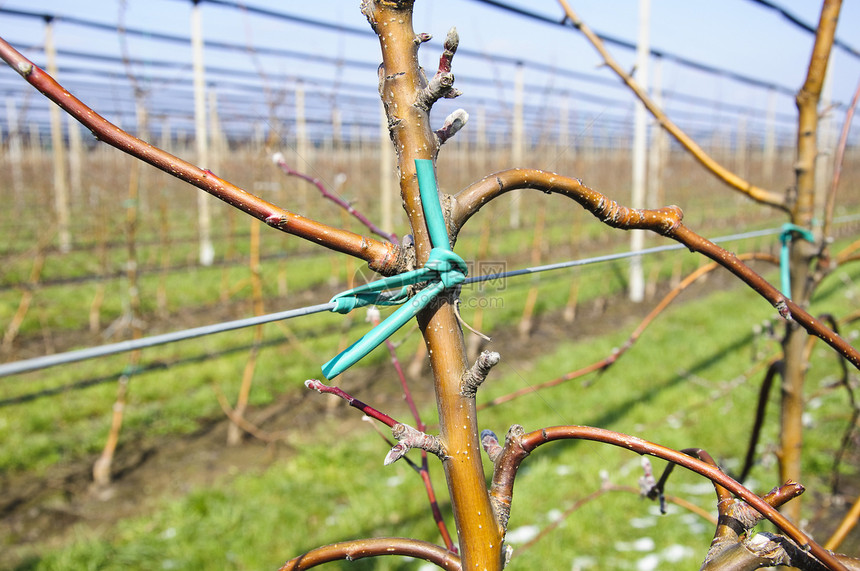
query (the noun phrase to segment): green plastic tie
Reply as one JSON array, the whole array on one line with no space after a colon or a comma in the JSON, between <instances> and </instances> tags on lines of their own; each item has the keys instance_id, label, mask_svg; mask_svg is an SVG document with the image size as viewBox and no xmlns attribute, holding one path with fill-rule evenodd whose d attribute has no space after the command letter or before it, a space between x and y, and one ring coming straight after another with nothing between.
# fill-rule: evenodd
<instances>
[{"instance_id":1,"label":"green plastic tie","mask_svg":"<svg viewBox=\"0 0 860 571\"><path fill-rule=\"evenodd\" d=\"M789 245L796 235L809 242L814 243L814 235L810 230L791 223L787 223L782 226L782 231L780 235L781 248L780 255L780 265L781 289L784 296L789 299L792 299L791 290L790 253Z\"/></svg>"},{"instance_id":2,"label":"green plastic tie","mask_svg":"<svg viewBox=\"0 0 860 571\"><path fill-rule=\"evenodd\" d=\"M433 247L425 264L422 268L371 282L336 295L332 300L336 305L332 312L347 313L355 308L373 304L391 305L403 303L396 311L354 343L322 366L322 372L329 381L350 367L382 343L409 321L443 292L460 284L465 280L468 272L466 262L451 250L444 217L439 199L433 164L432 160L415 160L421 202L429 236ZM427 282L426 286L409 299L407 286ZM396 288L402 288L397 292L389 291Z\"/></svg>"}]
</instances>

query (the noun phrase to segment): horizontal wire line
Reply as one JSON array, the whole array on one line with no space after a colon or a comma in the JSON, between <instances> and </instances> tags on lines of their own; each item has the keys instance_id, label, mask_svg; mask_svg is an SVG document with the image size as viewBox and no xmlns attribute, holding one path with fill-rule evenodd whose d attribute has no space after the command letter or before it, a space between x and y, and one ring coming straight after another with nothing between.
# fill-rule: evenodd
<instances>
[{"instance_id":1,"label":"horizontal wire line","mask_svg":"<svg viewBox=\"0 0 860 571\"><path fill-rule=\"evenodd\" d=\"M559 269L582 266L630 258L663 252L685 249L683 244L670 244L636 251L630 251L556 263L530 267L504 272L474 276L465 280L462 285L468 285L482 282L532 274ZM713 243L739 240L779 234L782 229L769 229L732 235L711 239Z\"/></svg>"},{"instance_id":2,"label":"horizontal wire line","mask_svg":"<svg viewBox=\"0 0 860 571\"><path fill-rule=\"evenodd\" d=\"M112 355L209 335L332 310L338 304L329 302L280 312L225 322L148 337L51 355L12 362L0 365L0 378L13 375L94 358ZM594 264L683 249L682 244L671 244L637 251L630 251L519 269L467 278L463 285L526 275L567 268ZM752 238L776 235L782 232L781 227L728 235L711 239L715 243L742 240ZM834 223L842 223L860 220L860 214L834 218Z\"/></svg>"},{"instance_id":3,"label":"horizontal wire line","mask_svg":"<svg viewBox=\"0 0 860 571\"><path fill-rule=\"evenodd\" d=\"M129 340L116 343L18 361L0 365L0 377L47 368L94 358L112 355L209 335L293 318L331 310L337 305L330 302L285 311L182 330L135 340Z\"/></svg>"}]
</instances>

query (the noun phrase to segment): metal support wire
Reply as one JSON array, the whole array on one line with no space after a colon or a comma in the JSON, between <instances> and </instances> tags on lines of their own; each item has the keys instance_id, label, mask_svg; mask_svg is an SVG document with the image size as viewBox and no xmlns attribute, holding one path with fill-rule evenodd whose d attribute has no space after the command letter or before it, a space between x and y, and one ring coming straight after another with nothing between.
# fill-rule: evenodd
<instances>
[{"instance_id":1,"label":"metal support wire","mask_svg":"<svg viewBox=\"0 0 860 571\"><path fill-rule=\"evenodd\" d=\"M463 282L463 286L476 283L544 272L559 269L582 266L598 263L613 261L651 254L684 249L685 245L679 244L667 245L649 248L637 251L630 251L556 263L491 274L470 277ZM714 243L739 240L779 234L782 229L767 229L763 230L731 235L712 239Z\"/></svg>"},{"instance_id":2,"label":"metal support wire","mask_svg":"<svg viewBox=\"0 0 860 571\"><path fill-rule=\"evenodd\" d=\"M336 307L337 303L330 302L321 304L254 317L225 322L138 339L13 362L0 365L0 378L20 373L38 370L64 364L136 350L169 343L243 328L331 310ZM633 252L624 252L519 269L510 271L471 277L464 280L463 285L539 273L554 270L618 260L638 256L683 249L682 244L669 244ZM762 230L728 235L711 239L715 243L733 241L780 234L783 228L771 228ZM859 214L836 217L833 222L840 223L860 220Z\"/></svg>"},{"instance_id":3,"label":"metal support wire","mask_svg":"<svg viewBox=\"0 0 860 571\"><path fill-rule=\"evenodd\" d=\"M336 306L333 302L321 304L275 313L172 332L164 334L73 351L13 362L0 365L0 377L47 368L59 365L136 350L209 335L297 317L330 310Z\"/></svg>"}]
</instances>

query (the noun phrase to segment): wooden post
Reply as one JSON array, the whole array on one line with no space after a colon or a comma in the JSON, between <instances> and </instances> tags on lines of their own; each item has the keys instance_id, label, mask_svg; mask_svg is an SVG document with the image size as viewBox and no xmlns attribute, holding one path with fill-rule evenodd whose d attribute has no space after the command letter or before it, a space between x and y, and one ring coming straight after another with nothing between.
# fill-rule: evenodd
<instances>
[{"instance_id":1,"label":"wooden post","mask_svg":"<svg viewBox=\"0 0 860 571\"><path fill-rule=\"evenodd\" d=\"M80 200L83 195L83 145L80 124L70 115L66 115L70 153L69 157L70 195Z\"/></svg>"},{"instance_id":2,"label":"wooden post","mask_svg":"<svg viewBox=\"0 0 860 571\"><path fill-rule=\"evenodd\" d=\"M208 133L210 144L208 168L216 174L220 173L223 147L223 141L218 110L217 94L211 86L208 90Z\"/></svg>"},{"instance_id":3,"label":"wooden post","mask_svg":"<svg viewBox=\"0 0 860 571\"><path fill-rule=\"evenodd\" d=\"M771 88L768 94L766 117L766 129L763 148L763 169L762 173L763 183L768 186L772 186L774 175L776 145L775 144L775 125L776 103L776 92L774 88Z\"/></svg>"},{"instance_id":4,"label":"wooden post","mask_svg":"<svg viewBox=\"0 0 860 571\"><path fill-rule=\"evenodd\" d=\"M331 115L332 125L332 137L331 137L333 149L337 152L341 152L343 147L342 124L342 116L339 108L335 106L336 107L332 107Z\"/></svg>"},{"instance_id":5,"label":"wooden post","mask_svg":"<svg viewBox=\"0 0 860 571\"><path fill-rule=\"evenodd\" d=\"M522 62L518 62L516 66L514 94L514 104L511 143L511 168L523 167L524 149L523 103L524 99L524 66ZM511 228L518 228L521 222L520 217L520 194L515 192L509 201L510 208L509 217L509 224Z\"/></svg>"},{"instance_id":6,"label":"wooden post","mask_svg":"<svg viewBox=\"0 0 860 571\"><path fill-rule=\"evenodd\" d=\"M822 112L819 124L818 139L818 153L816 158L815 175L815 206L814 210L817 216L823 216L827 194L833 174L833 158L835 151L837 137L834 118L834 111L831 107L832 99L832 93L834 60L832 58L827 67L823 86L820 107Z\"/></svg>"},{"instance_id":7,"label":"wooden post","mask_svg":"<svg viewBox=\"0 0 860 571\"><path fill-rule=\"evenodd\" d=\"M747 153L747 124L745 115L741 115L738 120L738 124L736 129L735 144L735 172L742 177L746 177Z\"/></svg>"},{"instance_id":8,"label":"wooden post","mask_svg":"<svg viewBox=\"0 0 860 571\"><path fill-rule=\"evenodd\" d=\"M54 205L57 216L57 227L58 245L60 252L68 252L71 247L69 190L66 169L65 145L62 128L60 107L51 104L49 108L50 115L51 137L53 164ZM45 50L48 72L52 77L57 78L56 51L53 32L53 20L46 17L45 34Z\"/></svg>"},{"instance_id":9,"label":"wooden post","mask_svg":"<svg viewBox=\"0 0 860 571\"><path fill-rule=\"evenodd\" d=\"M656 126L652 129L648 165L648 178L646 204L646 208L655 208L662 203L662 177L667 157L668 145L668 135L662 128ZM662 58L658 57L654 60L653 72L651 76L652 99L658 107L662 107Z\"/></svg>"},{"instance_id":10,"label":"wooden post","mask_svg":"<svg viewBox=\"0 0 860 571\"><path fill-rule=\"evenodd\" d=\"M482 103L478 108L476 122L476 139L475 152L476 168L478 173L483 173L486 171L487 159L487 151L488 143L486 129L486 107Z\"/></svg>"},{"instance_id":11,"label":"wooden post","mask_svg":"<svg viewBox=\"0 0 860 571\"><path fill-rule=\"evenodd\" d=\"M29 126L28 151L30 163L35 166L41 158L42 154L42 149L41 132L37 123L30 123Z\"/></svg>"},{"instance_id":12,"label":"wooden post","mask_svg":"<svg viewBox=\"0 0 860 571\"><path fill-rule=\"evenodd\" d=\"M195 130L196 151L198 166L205 169L209 167L209 146L206 117L205 74L201 15L200 11L199 0L193 0L191 15L191 36L193 73ZM202 266L210 266L214 260L214 249L211 238L211 197L206 193L200 191L197 195L198 216L199 262Z\"/></svg>"},{"instance_id":13,"label":"wooden post","mask_svg":"<svg viewBox=\"0 0 860 571\"><path fill-rule=\"evenodd\" d=\"M11 165L13 194L15 198L16 206L22 207L21 202L23 198L23 172L22 168L23 152L20 129L20 124L14 99L10 97L6 99L7 123L9 127L8 154Z\"/></svg>"},{"instance_id":14,"label":"wooden post","mask_svg":"<svg viewBox=\"0 0 860 571\"><path fill-rule=\"evenodd\" d=\"M637 100L635 108L634 137L632 164L632 187L631 208L645 208L647 153L647 113L643 103ZM637 45L636 74L638 82L646 89L648 85L648 65L650 53L649 23L650 15L650 0L639 0L639 33ZM631 259L629 274L629 299L635 303L644 300L644 276L641 257L637 256ZM630 246L632 252L641 251L644 247L644 231L634 229L631 233Z\"/></svg>"},{"instance_id":15,"label":"wooden post","mask_svg":"<svg viewBox=\"0 0 860 571\"><path fill-rule=\"evenodd\" d=\"M296 167L299 171L308 173L312 172L312 163L311 148L308 140L306 116L305 93L303 82L298 80L295 87L296 148ZM306 210L308 205L308 185L296 179L298 203L301 210Z\"/></svg>"}]
</instances>

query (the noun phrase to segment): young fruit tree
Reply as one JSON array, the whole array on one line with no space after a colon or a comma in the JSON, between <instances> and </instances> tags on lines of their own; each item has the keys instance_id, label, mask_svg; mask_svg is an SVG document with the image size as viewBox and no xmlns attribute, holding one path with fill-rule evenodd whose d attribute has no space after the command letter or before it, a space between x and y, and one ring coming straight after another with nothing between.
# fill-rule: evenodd
<instances>
[{"instance_id":1,"label":"young fruit tree","mask_svg":"<svg viewBox=\"0 0 860 571\"><path fill-rule=\"evenodd\" d=\"M417 470L423 479L442 544L409 537L358 538L320 546L285 562L283 570L308 569L328 562L395 555L418 558L447 570L500 570L518 554L505 541L512 510L525 509L514 502L514 485L527 457L543 455L563 441L591 441L668 461L664 474L656 478L646 462L641 494L664 503L667 480L675 465L694 472L713 484L717 514L714 538L700 568L712 571L784 566L807 570L860 570L860 559L828 550L798 526L799 512L790 508L804 490L799 466L802 437L803 389L811 339L823 341L849 367L860 370L860 353L827 323L806 311L814 291L841 258L830 253L835 186L829 191L823 212L815 211L814 177L819 99L840 9L840 1L825 0L805 83L797 95L799 115L795 188L785 194L758 187L724 168L672 122L618 63L565 0L560 0L568 24L580 31L668 132L706 168L747 199L773 206L786 215L785 251L790 260L790 296L755 272L742 258L708 240L684 223L682 208L673 205L654 209L629 208L572 176L521 167L490 174L454 194L439 192L435 166L444 144L466 124L469 115L463 109L451 113L440 126L430 115L437 100L457 97L452 68L460 38L453 27L446 36L437 69L427 74L418 64L418 52L431 37L413 28L414 0L362 0L360 8L380 42L379 92L385 111L410 238L400 241L356 212L370 233L363 235L319 222L261 199L216 175L136 138L101 117L2 39L0 56L27 81L89 129L96 138L202 190L278 230L363 261L382 278L341 293L332 300L334 311L345 313L365 305L400 305L384 320L374 313L374 329L321 367L326 380L308 379L307 388L340 397L368 416L389 427L394 438L385 465L403 459ZM503 439L484 427L476 396L504 355L485 350L471 363L457 304L461 286L468 278L468 264L455 252L458 233L489 203L515 190L536 190L528 199L537 203L552 193L570 200L610 229L650 231L707 258L726 270L772 305L783 322L782 354L771 363L768 379L782 378L780 482L771 492L759 496L723 471L706 450L691 448L678 451L634 436L597 427L573 425L528 426L529 418L513 419ZM434 429L421 420L397 362L396 369L416 421L409 425L372 406L373 395L362 395L367 404L334 384L336 377L382 343L393 350L388 337L414 318L426 346L438 416ZM439 462L444 472L455 533L451 535L430 480L429 462ZM625 350L621 349L589 370L606 370ZM755 532L755 526L766 519L776 530ZM421 451L420 465L405 455L411 448ZM280 157L275 158L282 168L295 175ZM820 228L812 223L816 217L825 221Z\"/></svg>"}]
</instances>

